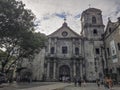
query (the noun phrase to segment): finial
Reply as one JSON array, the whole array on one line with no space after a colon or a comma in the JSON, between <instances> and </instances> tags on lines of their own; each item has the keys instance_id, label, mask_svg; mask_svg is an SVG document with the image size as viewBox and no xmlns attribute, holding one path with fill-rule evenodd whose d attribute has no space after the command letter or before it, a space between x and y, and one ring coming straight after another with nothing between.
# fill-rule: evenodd
<instances>
[{"instance_id":1,"label":"finial","mask_svg":"<svg viewBox=\"0 0 120 90\"><path fill-rule=\"evenodd\" d=\"M65 17L64 20L63 26L67 26L66 19Z\"/></svg>"},{"instance_id":2,"label":"finial","mask_svg":"<svg viewBox=\"0 0 120 90\"><path fill-rule=\"evenodd\" d=\"M89 8L91 8L91 4L89 4Z\"/></svg>"},{"instance_id":3,"label":"finial","mask_svg":"<svg viewBox=\"0 0 120 90\"><path fill-rule=\"evenodd\" d=\"M66 22L66 18L64 18L64 22Z\"/></svg>"}]
</instances>

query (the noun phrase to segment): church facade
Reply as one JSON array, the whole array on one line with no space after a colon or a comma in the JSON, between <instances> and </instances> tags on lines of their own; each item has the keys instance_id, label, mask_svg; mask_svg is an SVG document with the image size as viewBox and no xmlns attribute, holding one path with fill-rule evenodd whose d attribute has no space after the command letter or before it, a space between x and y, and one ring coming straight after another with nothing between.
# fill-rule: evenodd
<instances>
[{"instance_id":1,"label":"church facade","mask_svg":"<svg viewBox=\"0 0 120 90\"><path fill-rule=\"evenodd\" d=\"M82 12L81 19L81 30L80 34L77 33L69 27L65 21L60 28L48 36L48 40L46 43L46 47L40 50L40 52L35 54L33 60L31 59L24 59L18 63L17 68L21 68L19 72L17 72L16 76L21 79L25 77L26 72L30 72L32 80L43 81L61 81L65 79L73 81L75 77L83 79L87 81L94 81L97 79L103 80L104 76L106 76L110 77L115 81L119 82L120 80L120 18L119 16L118 21L114 22L113 22L109 19L108 18L108 23L106 27L106 30L104 32L104 27L103 23L102 14L101 10L94 8L90 8Z\"/></svg>"},{"instance_id":2,"label":"church facade","mask_svg":"<svg viewBox=\"0 0 120 90\"><path fill-rule=\"evenodd\" d=\"M45 52L44 71L44 75L46 79L46 81L60 81L64 77L72 81L73 81L74 77L81 77L81 79L84 79L88 81L93 81L99 78L99 79L103 79L104 73L105 72L103 72L106 67L105 57L104 56L104 52L103 48L104 48L102 36L104 33L104 27L103 23L102 14L101 10L94 8L90 8L84 11L83 12L81 18L81 26L82 26L81 30L81 34L78 34L68 26L66 22L64 22L62 26L57 30L48 36L48 40Z\"/></svg>"}]
</instances>

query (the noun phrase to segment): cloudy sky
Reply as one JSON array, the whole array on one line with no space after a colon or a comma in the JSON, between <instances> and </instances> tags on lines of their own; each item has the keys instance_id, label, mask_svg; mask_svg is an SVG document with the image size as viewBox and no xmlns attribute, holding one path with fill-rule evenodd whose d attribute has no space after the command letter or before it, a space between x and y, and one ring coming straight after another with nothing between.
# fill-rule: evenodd
<instances>
[{"instance_id":1,"label":"cloudy sky","mask_svg":"<svg viewBox=\"0 0 120 90\"><path fill-rule=\"evenodd\" d=\"M80 20L81 14L84 10L89 8L89 6L93 8L97 8L102 10L102 13L105 26L106 25L108 18L109 17L110 17L112 21L116 21L118 19L116 18L120 16L120 0L21 0L26 4L26 8L31 9L34 14L36 15L37 19L37 23L39 23L39 28L38 26L37 31L39 31L48 35L49 34L53 32L62 26L62 25L64 21L65 16L67 20L67 22L69 27L75 31L75 32L80 33L81 28L81 24Z\"/></svg>"}]
</instances>

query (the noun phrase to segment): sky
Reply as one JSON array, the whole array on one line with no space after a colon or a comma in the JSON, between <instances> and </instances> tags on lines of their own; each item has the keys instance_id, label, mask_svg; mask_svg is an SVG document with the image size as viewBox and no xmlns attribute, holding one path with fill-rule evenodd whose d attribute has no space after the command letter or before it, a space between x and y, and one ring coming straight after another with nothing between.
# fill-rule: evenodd
<instances>
[{"instance_id":1,"label":"sky","mask_svg":"<svg viewBox=\"0 0 120 90\"><path fill-rule=\"evenodd\" d=\"M117 21L117 18L120 17L120 0L22 0L23 2L26 6L25 8L31 9L34 14L35 14L37 19L36 22L37 22L39 26L36 29L36 31L43 33L46 33L44 34L48 35L55 31L59 28L61 27L64 22L64 18L66 18L66 22L67 22L69 27L73 30L79 34L80 34L81 28L81 22L80 20L82 12L90 7L92 8L96 8L101 9L102 12L104 25L106 25L108 20L108 17L110 17L111 21Z\"/></svg>"}]
</instances>

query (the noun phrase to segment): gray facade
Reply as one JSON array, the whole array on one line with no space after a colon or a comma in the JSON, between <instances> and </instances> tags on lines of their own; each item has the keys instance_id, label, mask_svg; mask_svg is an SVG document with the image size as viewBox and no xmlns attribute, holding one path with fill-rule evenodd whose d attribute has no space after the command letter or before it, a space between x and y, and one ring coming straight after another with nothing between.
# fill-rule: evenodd
<instances>
[{"instance_id":1,"label":"gray facade","mask_svg":"<svg viewBox=\"0 0 120 90\"><path fill-rule=\"evenodd\" d=\"M120 81L120 19L119 17L117 22L113 22L109 19L105 32L104 31L104 27L102 18L102 14L101 10L94 8L90 8L82 12L81 19L81 30L80 34L78 34L68 26L66 22L64 22L60 28L48 36L48 41L46 44L46 48L41 50L35 57L33 61L30 61L25 59L22 65L22 67L27 67L27 71L31 71L32 73L32 79L35 80L57 81L62 81L63 77L72 81L74 80L74 77L81 77L81 79L84 79L88 81L96 81L94 80L99 79L103 80L104 76L110 76L114 79Z\"/></svg>"},{"instance_id":2,"label":"gray facade","mask_svg":"<svg viewBox=\"0 0 120 90\"><path fill-rule=\"evenodd\" d=\"M81 47L84 47L84 59L86 67L85 66L86 70L86 76L87 80L91 80L90 81L94 80L98 78L102 79L103 77L103 69L106 68L102 66L105 66L103 62L105 62L103 51L102 49L103 45L102 35L104 32L104 27L102 17L101 10L93 8L90 8L88 9L83 12L81 17L82 31L81 33L84 39L83 42L84 40L84 45Z\"/></svg>"},{"instance_id":3,"label":"gray facade","mask_svg":"<svg viewBox=\"0 0 120 90\"><path fill-rule=\"evenodd\" d=\"M106 71L106 73L107 75L112 77L114 80L119 81L120 81L120 19L119 17L117 22L112 22L109 18L108 22L104 36L104 42L106 55L107 67L108 67Z\"/></svg>"},{"instance_id":4,"label":"gray facade","mask_svg":"<svg viewBox=\"0 0 120 90\"><path fill-rule=\"evenodd\" d=\"M59 29L55 32L48 36L49 37L46 55L46 74L47 80L48 80L52 81L51 80L55 81L53 80L58 80L62 79L63 76L68 77L70 77L72 80L75 75L80 76L82 77L82 63L83 59L82 54L82 50L81 52L82 46L81 48L82 41L80 35L79 35L71 30L67 25L67 23L64 23L60 29Z\"/></svg>"},{"instance_id":5,"label":"gray facade","mask_svg":"<svg viewBox=\"0 0 120 90\"><path fill-rule=\"evenodd\" d=\"M75 76L80 77L89 81L93 81L97 79L98 78L102 79L103 77L103 66L105 60L104 59L102 48L103 46L102 35L104 32L104 27L102 19L101 11L98 9L93 8L89 8L83 12L81 18L82 30L81 35L76 33L72 30L68 26L66 22L63 23L62 27L57 30L47 37L49 38L48 41L46 50L45 63L45 72L46 80L51 81L58 81L62 79L63 77L70 78L72 81Z\"/></svg>"}]
</instances>

